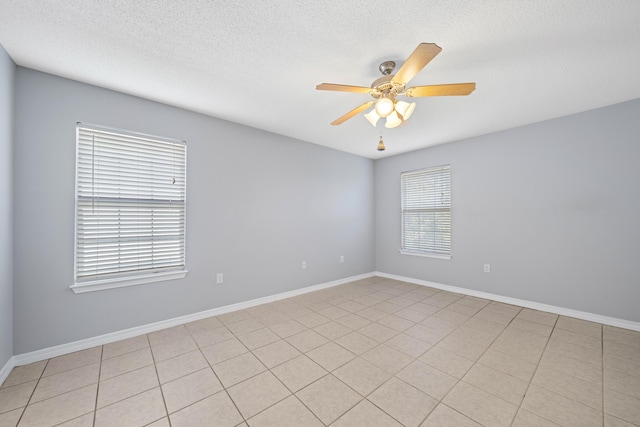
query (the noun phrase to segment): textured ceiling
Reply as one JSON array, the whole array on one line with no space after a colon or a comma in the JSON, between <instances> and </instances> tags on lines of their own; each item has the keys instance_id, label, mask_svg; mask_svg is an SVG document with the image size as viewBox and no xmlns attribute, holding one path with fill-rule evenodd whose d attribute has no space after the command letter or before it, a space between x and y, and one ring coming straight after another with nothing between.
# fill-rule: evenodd
<instances>
[{"instance_id":1,"label":"textured ceiling","mask_svg":"<svg viewBox=\"0 0 640 427\"><path fill-rule=\"evenodd\" d=\"M530 0L334 1L280 0L276 2L259 1L165 0L0 0L0 43L18 65L78 80L371 158L378 158L600 107L640 97L640 0ZM411 85L477 82L477 90L468 97L418 98L416 111L406 125L397 129L374 128L360 115L339 126L329 126L330 122L371 98L362 94L315 91L315 85L324 82L368 86L379 76L378 63L391 59L400 65L420 42L435 42L444 50L412 80ZM375 151L381 130L388 149L382 153Z\"/></svg>"}]
</instances>

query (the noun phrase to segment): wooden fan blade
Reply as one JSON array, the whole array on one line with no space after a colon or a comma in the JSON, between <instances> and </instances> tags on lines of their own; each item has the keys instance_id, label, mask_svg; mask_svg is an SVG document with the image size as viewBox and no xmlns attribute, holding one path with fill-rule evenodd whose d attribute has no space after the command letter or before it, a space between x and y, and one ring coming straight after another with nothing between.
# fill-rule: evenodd
<instances>
[{"instance_id":1,"label":"wooden fan blade","mask_svg":"<svg viewBox=\"0 0 640 427\"><path fill-rule=\"evenodd\" d=\"M408 58L392 79L395 84L403 85L407 83L437 55L443 50L437 45L433 43L421 43Z\"/></svg>"},{"instance_id":2,"label":"wooden fan blade","mask_svg":"<svg viewBox=\"0 0 640 427\"><path fill-rule=\"evenodd\" d=\"M460 83L458 84L447 84L423 86L418 86L409 88L405 91L405 95L409 97L447 96L453 96L468 95L476 89L476 83Z\"/></svg>"},{"instance_id":3,"label":"wooden fan blade","mask_svg":"<svg viewBox=\"0 0 640 427\"><path fill-rule=\"evenodd\" d=\"M322 90L337 91L348 92L361 93L368 94L372 92L372 89L367 87L356 86L336 84L327 83L323 83L316 86L316 90Z\"/></svg>"},{"instance_id":4,"label":"wooden fan blade","mask_svg":"<svg viewBox=\"0 0 640 427\"><path fill-rule=\"evenodd\" d=\"M351 111L332 122L333 123L330 124L335 126L340 124L358 114L365 110L375 103L375 101L370 101L368 102L363 104L352 110Z\"/></svg>"}]
</instances>

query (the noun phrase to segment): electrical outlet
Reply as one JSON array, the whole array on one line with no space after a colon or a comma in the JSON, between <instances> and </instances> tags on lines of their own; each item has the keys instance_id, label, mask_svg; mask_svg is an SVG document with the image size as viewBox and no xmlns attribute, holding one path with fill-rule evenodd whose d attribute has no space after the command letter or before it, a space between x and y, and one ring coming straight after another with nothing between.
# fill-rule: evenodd
<instances>
[{"instance_id":1,"label":"electrical outlet","mask_svg":"<svg viewBox=\"0 0 640 427\"><path fill-rule=\"evenodd\" d=\"M218 273L216 276L216 284L222 284L223 282L223 273Z\"/></svg>"},{"instance_id":2,"label":"electrical outlet","mask_svg":"<svg viewBox=\"0 0 640 427\"><path fill-rule=\"evenodd\" d=\"M484 273L489 273L491 272L491 268L490 264L484 264Z\"/></svg>"},{"instance_id":3,"label":"electrical outlet","mask_svg":"<svg viewBox=\"0 0 640 427\"><path fill-rule=\"evenodd\" d=\"M302 269L306 269L307 267L307 263L306 261L302 261Z\"/></svg>"},{"instance_id":4,"label":"electrical outlet","mask_svg":"<svg viewBox=\"0 0 640 427\"><path fill-rule=\"evenodd\" d=\"M344 263L344 256L341 255L340 258L340 263Z\"/></svg>"}]
</instances>

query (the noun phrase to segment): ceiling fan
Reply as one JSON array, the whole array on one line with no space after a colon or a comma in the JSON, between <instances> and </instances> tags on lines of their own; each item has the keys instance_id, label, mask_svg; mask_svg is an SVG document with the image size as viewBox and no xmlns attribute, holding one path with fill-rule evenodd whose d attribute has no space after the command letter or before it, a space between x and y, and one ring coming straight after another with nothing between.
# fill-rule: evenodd
<instances>
[{"instance_id":1,"label":"ceiling fan","mask_svg":"<svg viewBox=\"0 0 640 427\"><path fill-rule=\"evenodd\" d=\"M406 84L442 50L439 46L433 43L420 43L417 47L395 74L392 73L396 65L394 61L386 61L379 65L379 69L383 76L375 80L370 87L323 83L316 86L316 90L324 90L370 94L374 99L359 106L332 122L331 125L338 125L376 104L373 110L363 116L375 127L379 118L386 118L385 128L394 128L402 124L408 119L415 109L415 102L408 102L397 100L397 96L405 96L410 98L434 96L445 96L468 95L475 90L475 83L465 83L419 86L405 88Z\"/></svg>"}]
</instances>

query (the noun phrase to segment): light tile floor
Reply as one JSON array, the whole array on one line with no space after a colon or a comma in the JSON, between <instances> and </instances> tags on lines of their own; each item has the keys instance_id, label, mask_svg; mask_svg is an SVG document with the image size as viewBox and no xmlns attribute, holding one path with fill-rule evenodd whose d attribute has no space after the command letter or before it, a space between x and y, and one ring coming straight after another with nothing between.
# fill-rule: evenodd
<instances>
[{"instance_id":1,"label":"light tile floor","mask_svg":"<svg viewBox=\"0 0 640 427\"><path fill-rule=\"evenodd\" d=\"M640 332L627 330L401 282L375 277L179 326L14 369L0 389L0 426L152 426L156 427L209 426L418 426L429 427L452 426L599 426L616 427L640 425Z\"/></svg>"}]
</instances>

